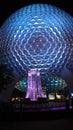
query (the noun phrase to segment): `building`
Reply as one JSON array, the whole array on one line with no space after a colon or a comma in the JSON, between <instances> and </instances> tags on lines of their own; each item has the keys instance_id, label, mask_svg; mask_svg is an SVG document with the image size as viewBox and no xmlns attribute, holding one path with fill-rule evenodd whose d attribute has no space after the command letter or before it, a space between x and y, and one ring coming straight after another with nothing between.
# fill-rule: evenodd
<instances>
[{"instance_id":1,"label":"building","mask_svg":"<svg viewBox=\"0 0 73 130\"><path fill-rule=\"evenodd\" d=\"M46 75L50 75L55 73L59 75L71 86L71 90L73 90L72 85L73 87L73 79L72 81L73 75L73 58L72 60L73 54L73 18L68 14L62 10L54 6L45 4L34 4L22 8L18 10L9 17L0 28L0 54L0 61L4 64L6 63L9 67L13 69L13 73L14 73L17 79L17 81L21 80L23 77L27 77L28 73L28 71L35 68L39 70L41 75L41 81L45 81L43 80ZM0 98L2 98L2 97L3 93ZM13 91L13 89L10 90Z\"/></svg>"}]
</instances>

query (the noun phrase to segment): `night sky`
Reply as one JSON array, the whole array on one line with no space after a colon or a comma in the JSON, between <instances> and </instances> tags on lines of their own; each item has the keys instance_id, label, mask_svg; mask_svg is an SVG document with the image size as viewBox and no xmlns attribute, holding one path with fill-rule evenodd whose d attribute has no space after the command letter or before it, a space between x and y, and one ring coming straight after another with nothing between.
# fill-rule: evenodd
<instances>
[{"instance_id":1,"label":"night sky","mask_svg":"<svg viewBox=\"0 0 73 130\"><path fill-rule=\"evenodd\" d=\"M45 3L49 4L54 5L66 11L67 12L72 16L73 16L73 4L72 0L0 0L0 26L1 26L8 16L12 14L13 12L14 14L14 11L18 10L16 9L20 9L20 8L30 4L37 3Z\"/></svg>"}]
</instances>

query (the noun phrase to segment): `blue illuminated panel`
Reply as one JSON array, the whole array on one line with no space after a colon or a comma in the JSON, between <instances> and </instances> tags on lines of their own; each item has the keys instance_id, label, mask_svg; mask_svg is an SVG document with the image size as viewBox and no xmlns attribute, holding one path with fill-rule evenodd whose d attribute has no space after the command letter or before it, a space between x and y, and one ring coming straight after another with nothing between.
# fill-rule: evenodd
<instances>
[{"instance_id":1,"label":"blue illuminated panel","mask_svg":"<svg viewBox=\"0 0 73 130\"><path fill-rule=\"evenodd\" d=\"M70 15L56 7L50 5L44 4L32 4L34 5L27 6L17 11L8 18L3 25L0 30L0 39L1 37L0 48L1 52L0 54L0 58L5 64L5 62L16 72L17 76L21 77L27 75L27 72L31 69L36 68L41 71L41 74L42 76L47 73L60 73L64 66L67 65L67 67L70 71L69 67L70 65L68 64L71 64L72 71L73 67L73 19Z\"/></svg>"},{"instance_id":2,"label":"blue illuminated panel","mask_svg":"<svg viewBox=\"0 0 73 130\"><path fill-rule=\"evenodd\" d=\"M47 87L46 88L46 89L48 93L57 92L61 90L65 90L63 89L67 87L67 82L66 84L65 80L63 80L60 76L54 75L49 75L51 76L46 75L43 79L42 81L42 85Z\"/></svg>"},{"instance_id":3,"label":"blue illuminated panel","mask_svg":"<svg viewBox=\"0 0 73 130\"><path fill-rule=\"evenodd\" d=\"M27 88L27 78L25 78L16 83L15 88L23 92L26 92Z\"/></svg>"}]
</instances>

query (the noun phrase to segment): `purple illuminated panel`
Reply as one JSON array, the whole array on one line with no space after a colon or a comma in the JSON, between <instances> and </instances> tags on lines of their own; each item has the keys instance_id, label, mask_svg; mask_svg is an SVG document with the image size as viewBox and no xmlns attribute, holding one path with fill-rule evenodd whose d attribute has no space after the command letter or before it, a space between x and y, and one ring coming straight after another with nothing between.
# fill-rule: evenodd
<instances>
[{"instance_id":1,"label":"purple illuminated panel","mask_svg":"<svg viewBox=\"0 0 73 130\"><path fill-rule=\"evenodd\" d=\"M28 86L26 96L25 98L30 98L31 101L37 101L37 98L39 94L39 98L40 97L44 98L45 97L43 91L42 90L41 79L40 72L36 69L31 69L28 73Z\"/></svg>"}]
</instances>

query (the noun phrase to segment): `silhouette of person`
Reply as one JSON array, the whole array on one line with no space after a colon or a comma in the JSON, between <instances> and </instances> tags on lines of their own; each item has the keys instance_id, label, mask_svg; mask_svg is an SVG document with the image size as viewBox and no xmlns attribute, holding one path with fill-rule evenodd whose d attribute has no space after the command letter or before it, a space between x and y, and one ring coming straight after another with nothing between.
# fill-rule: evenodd
<instances>
[{"instance_id":1,"label":"silhouette of person","mask_svg":"<svg viewBox=\"0 0 73 130\"><path fill-rule=\"evenodd\" d=\"M71 102L72 110L73 108L73 96Z\"/></svg>"},{"instance_id":2,"label":"silhouette of person","mask_svg":"<svg viewBox=\"0 0 73 130\"><path fill-rule=\"evenodd\" d=\"M66 110L69 109L70 104L68 99L65 99Z\"/></svg>"}]
</instances>

